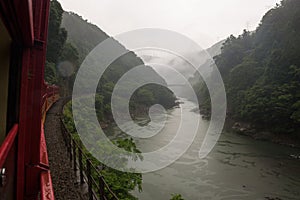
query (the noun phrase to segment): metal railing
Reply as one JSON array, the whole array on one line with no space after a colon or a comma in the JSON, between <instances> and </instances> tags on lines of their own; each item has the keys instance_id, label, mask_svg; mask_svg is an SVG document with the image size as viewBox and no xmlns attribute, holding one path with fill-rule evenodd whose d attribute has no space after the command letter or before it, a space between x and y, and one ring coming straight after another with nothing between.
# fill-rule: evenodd
<instances>
[{"instance_id":1,"label":"metal railing","mask_svg":"<svg viewBox=\"0 0 300 200\"><path fill-rule=\"evenodd\" d=\"M62 118L61 119L61 127L63 136L70 158L70 162L74 163L73 164L73 168L75 173L79 170L79 174L80 184L87 183L88 189L88 194L89 200L99 199L102 200L119 200L115 194L110 188L101 174L100 170L95 167L90 159L85 152L82 144L75 140L70 132L66 128Z\"/></svg>"},{"instance_id":2,"label":"metal railing","mask_svg":"<svg viewBox=\"0 0 300 200\"><path fill-rule=\"evenodd\" d=\"M40 197L41 200L54 200L54 193L52 185L52 181L50 173L50 171L44 171L46 172L41 172L41 176L40 187L41 188Z\"/></svg>"},{"instance_id":3,"label":"metal railing","mask_svg":"<svg viewBox=\"0 0 300 200\"><path fill-rule=\"evenodd\" d=\"M18 124L15 124L11 130L9 132L7 136L4 141L0 147L0 168L2 168L12 147L15 142L16 137L18 132Z\"/></svg>"},{"instance_id":4,"label":"metal railing","mask_svg":"<svg viewBox=\"0 0 300 200\"><path fill-rule=\"evenodd\" d=\"M55 199L54 194L51 175L49 168L49 164L47 150L45 138L44 133L44 124L47 112L50 108L59 98L59 89L57 86L53 85L49 85L44 82L43 85L42 90L43 94L41 104L41 112L42 116L41 123L41 127L40 154L40 164L47 170L43 170L40 174L40 199L43 200L53 200Z\"/></svg>"}]
</instances>

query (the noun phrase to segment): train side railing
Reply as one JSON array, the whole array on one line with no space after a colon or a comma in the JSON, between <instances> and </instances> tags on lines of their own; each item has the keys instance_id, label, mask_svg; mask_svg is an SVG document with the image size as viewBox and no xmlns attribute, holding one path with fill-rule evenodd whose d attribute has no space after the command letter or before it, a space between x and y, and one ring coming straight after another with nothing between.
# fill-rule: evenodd
<instances>
[{"instance_id":1,"label":"train side railing","mask_svg":"<svg viewBox=\"0 0 300 200\"><path fill-rule=\"evenodd\" d=\"M100 170L95 166L94 166L92 162L88 157L84 150L83 145L76 141L72 135L65 126L62 116L60 120L61 122L61 127L63 136L70 159L70 162L72 162L74 173L77 173L79 170L79 181L81 185L87 183L88 189L88 200L119 200L117 196L111 189L101 174Z\"/></svg>"},{"instance_id":2,"label":"train side railing","mask_svg":"<svg viewBox=\"0 0 300 200\"><path fill-rule=\"evenodd\" d=\"M14 181L16 166L14 160L15 160L17 155L16 151L18 143L17 137L18 139L19 126L18 124L14 124L6 136L6 137L0 146L0 199L5 199L14 198L13 193L15 183L15 179Z\"/></svg>"},{"instance_id":3,"label":"train side railing","mask_svg":"<svg viewBox=\"0 0 300 200\"><path fill-rule=\"evenodd\" d=\"M41 110L42 118L41 123L41 131L40 152L40 162L42 166L46 166L44 168L49 170L43 170L40 175L40 199L43 200L53 200L55 199L51 176L49 168L49 164L47 150L45 138L44 133L44 124L47 112L51 107L59 98L59 87L58 87L54 85L49 85L45 83L43 85L43 92Z\"/></svg>"},{"instance_id":4,"label":"train side railing","mask_svg":"<svg viewBox=\"0 0 300 200\"><path fill-rule=\"evenodd\" d=\"M43 169L40 175L40 200L54 200L54 194L50 172L49 167L47 151L45 138L44 133L44 122L46 114L49 108L58 100L59 96L59 88L56 86L51 86L44 83L43 88L43 93L41 109L42 118L41 123L41 129L40 134L41 132L40 149L40 165ZM11 152L13 148L17 146L17 141L19 128L18 124L15 124L8 133L6 137L2 143L0 147L0 186L5 188L6 182L11 178L7 177L7 173L8 174L7 170L13 170L11 169L6 169L5 166Z\"/></svg>"},{"instance_id":5,"label":"train side railing","mask_svg":"<svg viewBox=\"0 0 300 200\"><path fill-rule=\"evenodd\" d=\"M16 142L16 138L18 131L18 124L15 124L9 132L7 136L3 142L0 148L0 169L2 169L7 159L7 157L12 147L15 143ZM2 178L1 176L0 180Z\"/></svg>"},{"instance_id":6,"label":"train side railing","mask_svg":"<svg viewBox=\"0 0 300 200\"><path fill-rule=\"evenodd\" d=\"M51 176L49 168L48 156L47 152L46 143L44 135L44 127L42 122L41 135L41 139L40 146L41 144L40 153L40 160L41 166L45 166L46 169L49 169L47 170L43 170L40 175L40 199L43 200L53 200L55 199Z\"/></svg>"}]
</instances>

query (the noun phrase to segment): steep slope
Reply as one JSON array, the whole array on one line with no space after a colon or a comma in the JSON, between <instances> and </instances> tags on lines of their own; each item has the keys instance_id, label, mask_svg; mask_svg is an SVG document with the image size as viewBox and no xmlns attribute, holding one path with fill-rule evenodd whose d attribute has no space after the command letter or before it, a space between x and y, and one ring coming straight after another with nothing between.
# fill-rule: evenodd
<instances>
[{"instance_id":1,"label":"steep slope","mask_svg":"<svg viewBox=\"0 0 300 200\"><path fill-rule=\"evenodd\" d=\"M67 40L73 44L77 49L80 55L80 62L81 60L82 62L85 57L95 46L109 37L107 34L95 25L89 23L80 16L75 13L71 12L64 12L63 14L61 27L65 28L68 32L68 36Z\"/></svg>"},{"instance_id":2,"label":"steep slope","mask_svg":"<svg viewBox=\"0 0 300 200\"><path fill-rule=\"evenodd\" d=\"M117 41L111 38L113 42L107 51L126 51L127 53L114 61L106 70L100 80L98 87L98 95L101 95L98 99L102 101L98 104L104 109L102 114L98 117L102 119L109 115L110 115L110 100L113 89L118 80L127 72L137 66L143 65L143 71L141 71L135 76L141 79L146 77L147 78L163 85L167 85L163 78L158 75L151 67L145 66L142 60L133 52L128 50L121 44ZM74 13L65 12L63 15L62 25L60 25L68 31L68 42L72 43L77 49L79 53L79 63L81 63L92 49L96 47L99 43L110 37L108 35L96 26L88 22L78 15ZM151 84L142 87L136 91L131 99L131 107L133 112L139 112L142 110L146 112L148 106L155 104L160 104L167 108L172 108L175 104L175 97L171 91L164 87L155 84ZM89 91L89 83L85 82L86 87L85 91ZM127 84L136 84L140 80L132 80L132 82ZM100 63L96 63L94 67L104 67ZM125 87L123 91L127 91Z\"/></svg>"},{"instance_id":3,"label":"steep slope","mask_svg":"<svg viewBox=\"0 0 300 200\"><path fill-rule=\"evenodd\" d=\"M210 65L211 66L213 64L212 59L213 58L221 53L221 49L225 40L222 40L213 45L209 48L204 51L199 53L201 57L203 57L204 62L203 63L200 67L199 65L199 69L204 68L208 69ZM193 74L193 75L189 80L189 81L192 85L196 85L199 80L202 79L200 75L197 72ZM209 54L210 58L208 58L207 53Z\"/></svg>"},{"instance_id":4,"label":"steep slope","mask_svg":"<svg viewBox=\"0 0 300 200\"><path fill-rule=\"evenodd\" d=\"M221 54L215 57L215 61L223 77L225 83L228 99L228 114L235 119L250 123L256 129L278 133L299 133L300 127L300 94L299 90L300 84L300 37L299 33L300 13L300 1L296 0L284 0L280 4L266 13L256 31L252 33L246 31L238 37L230 36L223 45ZM204 85L198 84L196 87L200 88L198 94L202 104L201 106L209 110L209 97Z\"/></svg>"},{"instance_id":5,"label":"steep slope","mask_svg":"<svg viewBox=\"0 0 300 200\"><path fill-rule=\"evenodd\" d=\"M218 42L213 45L206 50L210 55L212 57L214 57L220 54L221 53L221 49L225 40L222 40Z\"/></svg>"}]
</instances>

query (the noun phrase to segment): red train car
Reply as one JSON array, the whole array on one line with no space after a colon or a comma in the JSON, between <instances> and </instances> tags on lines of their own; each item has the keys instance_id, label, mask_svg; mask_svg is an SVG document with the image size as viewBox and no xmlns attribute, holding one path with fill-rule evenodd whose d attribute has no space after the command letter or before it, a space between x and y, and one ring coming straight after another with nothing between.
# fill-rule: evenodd
<instances>
[{"instance_id":1,"label":"red train car","mask_svg":"<svg viewBox=\"0 0 300 200\"><path fill-rule=\"evenodd\" d=\"M48 26L49 6L49 0L0 0L0 110L0 200L20 199L54 199L43 128L43 123L46 112L53 102L57 101L58 95L58 88L54 86L49 86L44 83L44 70L46 50Z\"/></svg>"}]
</instances>

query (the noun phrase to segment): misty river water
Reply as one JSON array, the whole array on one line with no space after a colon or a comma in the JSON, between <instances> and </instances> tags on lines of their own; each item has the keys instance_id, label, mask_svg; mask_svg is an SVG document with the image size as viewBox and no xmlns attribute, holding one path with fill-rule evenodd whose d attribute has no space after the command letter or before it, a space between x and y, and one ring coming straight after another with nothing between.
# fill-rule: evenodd
<instances>
[{"instance_id":1,"label":"misty river water","mask_svg":"<svg viewBox=\"0 0 300 200\"><path fill-rule=\"evenodd\" d=\"M236 200L277 199L300 199L300 160L295 159L290 155L300 155L300 150L267 142L259 141L254 140L248 137L226 132L222 133L221 137L211 153L204 159L199 159L198 154L204 135L210 122L202 119L200 122L199 135L185 154L173 164L161 170L149 173L143 174L143 191L140 193L136 191L133 192L140 200L167 200L171 198L171 194L177 193L181 194L185 200L222 200ZM168 112L168 121L164 129L157 135L149 139L135 139L137 146L143 152L152 151L167 144L173 137L177 130L180 119L180 108L176 108ZM192 118L199 114L192 111L198 106L194 103L186 100L182 100L186 108L183 112L188 112L187 116ZM119 134L116 127L109 131L116 136ZM139 119L141 123L147 119Z\"/></svg>"}]
</instances>

